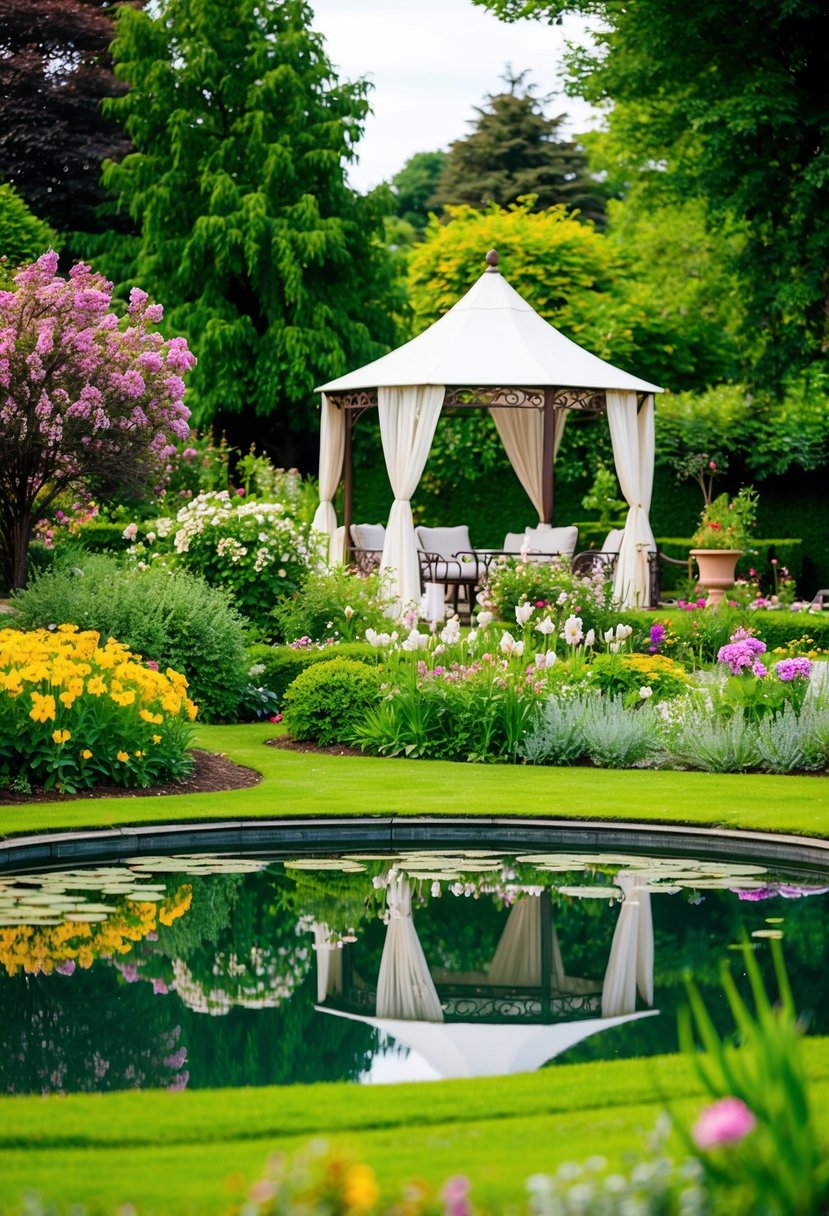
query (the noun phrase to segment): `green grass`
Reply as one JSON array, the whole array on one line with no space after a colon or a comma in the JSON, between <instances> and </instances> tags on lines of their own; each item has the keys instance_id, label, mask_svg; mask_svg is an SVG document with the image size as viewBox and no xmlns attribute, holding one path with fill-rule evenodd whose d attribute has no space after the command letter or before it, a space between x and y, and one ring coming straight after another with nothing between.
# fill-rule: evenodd
<instances>
[{"instance_id":1,"label":"green grass","mask_svg":"<svg viewBox=\"0 0 829 1216\"><path fill-rule=\"evenodd\" d=\"M5 834L173 821L251 818L418 815L571 818L684 824L829 836L829 781L819 777L655 771L458 764L449 762L327 755L280 750L263 745L281 729L266 723L242 726L202 726L198 730L195 744L262 772L264 779L256 788L213 794L86 799L0 808L0 829Z\"/></svg>"},{"instance_id":2,"label":"green grass","mask_svg":"<svg viewBox=\"0 0 829 1216\"><path fill-rule=\"evenodd\" d=\"M672 1109L687 1120L705 1103L687 1058L665 1056L651 1059L554 1066L538 1073L505 1078L375 1087L318 1086L216 1091L127 1093L56 1098L22 1097L0 1099L0 1210L7 1209L27 1189L35 1188L48 1200L97 1204L106 1209L128 1200L145 1212L179 1210L222 1211L229 1200L228 1177L240 1174L246 1184L259 1175L269 1152L298 1150L313 1136L375 1168L385 1194L395 1194L406 1180L418 1175L434 1186L456 1172L474 1178L474 1195L482 1202L507 1204L521 1197L525 1177L599 1152L617 1165L628 1150L639 1150L663 1106L662 1095L670 1095ZM817 1039L804 1043L813 1099L822 1130L829 1133L829 1040Z\"/></svg>"}]
</instances>

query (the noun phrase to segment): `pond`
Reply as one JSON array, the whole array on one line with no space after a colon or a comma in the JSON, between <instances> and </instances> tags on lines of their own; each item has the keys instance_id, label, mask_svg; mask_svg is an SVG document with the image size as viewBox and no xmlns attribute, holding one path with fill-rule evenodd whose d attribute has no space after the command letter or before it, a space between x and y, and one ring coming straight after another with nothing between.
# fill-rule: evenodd
<instances>
[{"instance_id":1,"label":"pond","mask_svg":"<svg viewBox=\"0 0 829 1216\"><path fill-rule=\"evenodd\" d=\"M828 868L655 852L587 850L564 846L350 848L345 851L205 853L124 857L103 863L0 873L0 1090L7 1093L75 1092L157 1087L174 1089L326 1081L368 1083L510 1073L568 1062L639 1056L677 1050L676 1019L690 971L722 1030L732 1026L719 981L722 959L742 977L741 941L750 942L773 989L768 938L781 935L796 1002L814 1033L829 1034L826 969Z\"/></svg>"}]
</instances>

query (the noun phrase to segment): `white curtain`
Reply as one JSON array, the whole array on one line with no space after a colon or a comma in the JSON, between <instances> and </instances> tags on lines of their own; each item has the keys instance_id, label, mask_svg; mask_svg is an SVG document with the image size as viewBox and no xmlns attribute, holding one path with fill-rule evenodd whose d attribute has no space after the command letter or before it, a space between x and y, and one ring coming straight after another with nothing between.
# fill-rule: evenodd
<instances>
[{"instance_id":1,"label":"white curtain","mask_svg":"<svg viewBox=\"0 0 829 1216\"><path fill-rule=\"evenodd\" d=\"M539 521L544 521L543 495L543 411L533 408L490 407L490 412L513 469L538 514ZM557 409L554 413L554 457L558 453L567 417L567 409Z\"/></svg>"},{"instance_id":2,"label":"white curtain","mask_svg":"<svg viewBox=\"0 0 829 1216\"><path fill-rule=\"evenodd\" d=\"M317 1001L322 1004L328 995L342 993L342 948L331 942L331 930L326 923L313 923L314 947L316 958L317 990Z\"/></svg>"},{"instance_id":3,"label":"white curtain","mask_svg":"<svg viewBox=\"0 0 829 1216\"><path fill-rule=\"evenodd\" d=\"M387 886L387 911L389 917L377 985L376 1017L443 1022L443 1015L439 999L413 922L411 890L409 880L397 874Z\"/></svg>"},{"instance_id":4,"label":"white curtain","mask_svg":"<svg viewBox=\"0 0 829 1216\"><path fill-rule=\"evenodd\" d=\"M635 1009L637 987L644 1002L650 1008L653 1003L653 976L654 950L651 896L647 886L648 878L643 875L632 876L619 874L616 881L625 894L614 934L602 992L602 1016L610 1017L633 1013Z\"/></svg>"},{"instance_id":5,"label":"white curtain","mask_svg":"<svg viewBox=\"0 0 829 1216\"><path fill-rule=\"evenodd\" d=\"M614 595L623 607L649 607L649 577L648 552L656 548L649 520L653 481L654 459L654 397L649 394L637 414L637 395L633 392L608 390L606 394L608 419L616 469L623 495L630 507L617 561L614 583Z\"/></svg>"},{"instance_id":6,"label":"white curtain","mask_svg":"<svg viewBox=\"0 0 829 1216\"><path fill-rule=\"evenodd\" d=\"M538 988L541 984L541 899L535 895L520 900L512 907L487 975L489 984L508 987L524 985ZM551 975L552 987L556 992L575 993L595 992L598 988L592 981L565 975L556 927L551 924Z\"/></svg>"},{"instance_id":7,"label":"white curtain","mask_svg":"<svg viewBox=\"0 0 829 1216\"><path fill-rule=\"evenodd\" d=\"M410 500L417 486L427 459L445 395L444 386L418 385L420 386L378 387L378 411L383 451L390 483L395 497L387 525L380 572L389 570L393 575L392 588L398 599L397 610L420 599L420 569Z\"/></svg>"},{"instance_id":8,"label":"white curtain","mask_svg":"<svg viewBox=\"0 0 829 1216\"><path fill-rule=\"evenodd\" d=\"M336 547L337 521L333 501L342 472L345 437L345 410L336 407L323 392L321 406L319 483L320 501L312 522L312 529L328 539L320 546L323 563L342 561L342 547L337 554Z\"/></svg>"}]
</instances>

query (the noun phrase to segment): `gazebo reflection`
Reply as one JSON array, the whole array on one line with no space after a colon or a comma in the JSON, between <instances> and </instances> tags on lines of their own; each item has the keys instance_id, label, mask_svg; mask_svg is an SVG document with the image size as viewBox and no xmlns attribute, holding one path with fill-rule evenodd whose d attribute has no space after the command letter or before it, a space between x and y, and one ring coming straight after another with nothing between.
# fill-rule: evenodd
<instances>
[{"instance_id":1,"label":"gazebo reflection","mask_svg":"<svg viewBox=\"0 0 829 1216\"><path fill-rule=\"evenodd\" d=\"M647 876L617 876L621 905L603 980L567 974L557 936L550 891L532 888L522 891L511 909L487 971L458 972L429 967L413 921L411 881L398 872L387 887L387 929L379 971L374 985L357 972L351 944L334 944L325 926L315 926L318 1012L364 1022L416 1052L442 1077L467 1077L533 1071L578 1042L609 1028L656 1015L653 1009L653 929Z\"/></svg>"}]
</instances>

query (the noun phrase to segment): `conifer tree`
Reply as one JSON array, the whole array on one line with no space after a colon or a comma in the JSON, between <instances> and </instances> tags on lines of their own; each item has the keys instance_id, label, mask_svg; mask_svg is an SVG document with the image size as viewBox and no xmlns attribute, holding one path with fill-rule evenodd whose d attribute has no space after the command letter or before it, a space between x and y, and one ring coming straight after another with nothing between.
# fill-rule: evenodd
<instances>
[{"instance_id":1,"label":"conifer tree","mask_svg":"<svg viewBox=\"0 0 829 1216\"><path fill-rule=\"evenodd\" d=\"M433 202L443 206L464 204L480 208L492 203L505 206L528 194L537 196L535 209L542 210L558 204L578 209L583 217L602 223L604 216L605 197L601 184L589 175L586 155L576 143L561 136L561 127L565 116L547 117L531 86L524 86L526 72L514 77L508 72L505 78L509 91L489 95L487 105L476 108L477 117L470 135L451 144L446 165L437 183Z\"/></svg>"},{"instance_id":2,"label":"conifer tree","mask_svg":"<svg viewBox=\"0 0 829 1216\"><path fill-rule=\"evenodd\" d=\"M382 218L392 205L387 189L360 197L347 186L344 168L354 157L368 108L366 83L339 83L324 53L321 37L310 29L311 12L304 0L166 0L154 12L121 9L114 51L118 74L131 90L109 106L129 132L137 151L105 170L105 180L141 228L133 276L171 304L167 314L171 327L186 334L200 361L188 392L195 422L226 428L232 442L242 445L254 439L281 463L315 464L317 410L313 386L379 355L394 340L391 267L382 240Z\"/></svg>"}]
</instances>

